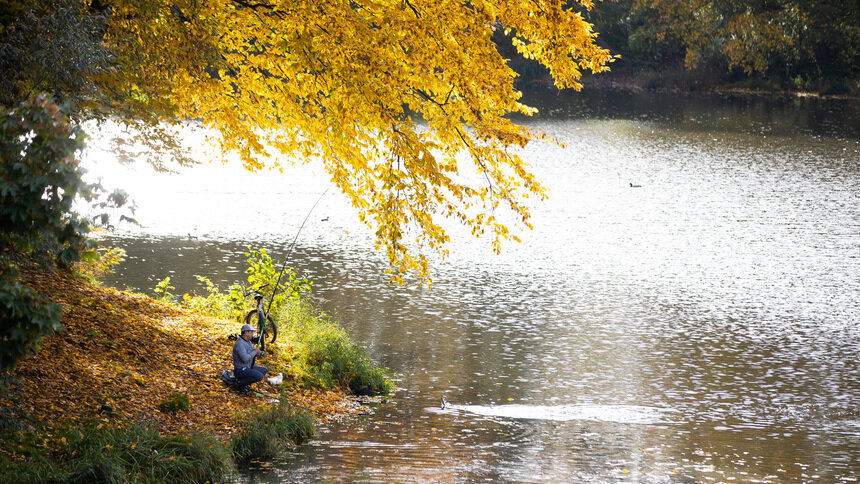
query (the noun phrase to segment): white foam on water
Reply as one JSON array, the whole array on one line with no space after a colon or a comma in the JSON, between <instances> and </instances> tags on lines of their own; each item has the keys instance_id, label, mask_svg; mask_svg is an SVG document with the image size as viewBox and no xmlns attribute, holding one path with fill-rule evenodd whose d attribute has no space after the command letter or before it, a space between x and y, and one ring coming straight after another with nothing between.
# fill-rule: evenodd
<instances>
[{"instance_id":1,"label":"white foam on water","mask_svg":"<svg viewBox=\"0 0 860 484\"><path fill-rule=\"evenodd\" d=\"M426 409L434 413L449 413L517 419L526 419L560 421L582 420L634 424L670 424L679 423L668 418L667 410L654 407L631 405L613 405L579 404L549 406L513 404L507 405L469 405L447 404L445 409L435 408Z\"/></svg>"},{"instance_id":2,"label":"white foam on water","mask_svg":"<svg viewBox=\"0 0 860 484\"><path fill-rule=\"evenodd\" d=\"M327 447L336 448L365 447L382 448L417 448L418 444L402 443L395 444L369 441L331 441L325 444Z\"/></svg>"}]
</instances>

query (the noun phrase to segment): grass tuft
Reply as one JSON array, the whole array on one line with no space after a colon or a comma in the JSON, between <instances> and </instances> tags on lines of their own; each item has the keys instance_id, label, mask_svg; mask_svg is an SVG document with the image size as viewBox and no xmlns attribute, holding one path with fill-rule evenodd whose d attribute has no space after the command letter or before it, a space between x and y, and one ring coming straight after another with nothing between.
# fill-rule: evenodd
<instances>
[{"instance_id":1,"label":"grass tuft","mask_svg":"<svg viewBox=\"0 0 860 484\"><path fill-rule=\"evenodd\" d=\"M188 395L180 393L172 393L168 398L159 404L160 409L165 412L188 411L190 407L190 398Z\"/></svg>"},{"instance_id":2,"label":"grass tuft","mask_svg":"<svg viewBox=\"0 0 860 484\"><path fill-rule=\"evenodd\" d=\"M369 395L390 394L393 390L393 384L382 368L374 365L363 349L354 343L339 325L317 317L313 324L301 324L290 332L298 341L303 349L300 353L300 363L305 369L310 377L310 383L326 388L338 385L356 395Z\"/></svg>"},{"instance_id":3,"label":"grass tuft","mask_svg":"<svg viewBox=\"0 0 860 484\"><path fill-rule=\"evenodd\" d=\"M295 408L283 401L276 406L261 409L247 415L241 425L242 430L232 438L232 451L235 460L240 463L245 463L252 459L271 459L281 455L293 445L304 443L315 435L316 431L312 418L306 411Z\"/></svg>"}]
</instances>

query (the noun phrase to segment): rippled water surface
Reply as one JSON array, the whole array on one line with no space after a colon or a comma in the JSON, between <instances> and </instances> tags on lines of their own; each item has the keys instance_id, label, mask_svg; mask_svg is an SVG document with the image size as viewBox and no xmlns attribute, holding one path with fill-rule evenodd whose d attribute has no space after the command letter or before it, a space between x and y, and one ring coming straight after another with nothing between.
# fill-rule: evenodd
<instances>
[{"instance_id":1,"label":"rippled water surface","mask_svg":"<svg viewBox=\"0 0 860 484\"><path fill-rule=\"evenodd\" d=\"M506 246L501 256L492 256L488 243L455 231L451 257L435 265L433 289L386 286L385 263L341 196L326 194L301 233L290 263L314 280L317 300L343 322L374 358L397 373L398 392L392 402L375 408L374 414L322 429L319 438L270 470L248 473L250 482L543 482L681 482L734 480L738 482L855 482L860 476L860 119L856 102L797 99L655 97L623 94L536 99L545 116L529 121L566 145L531 145L523 155L550 190L550 200L533 206L535 230L522 235L523 243ZM328 181L311 167L290 168L283 174L248 174L229 166L209 165L172 175L154 174L143 165L117 166L95 145L88 154L89 164L133 194L144 228L123 230L109 239L129 252L112 283L148 291L167 274L180 291L203 290L193 276L201 273L225 284L242 278L244 245L264 246L280 261L307 212Z\"/></svg>"}]
</instances>

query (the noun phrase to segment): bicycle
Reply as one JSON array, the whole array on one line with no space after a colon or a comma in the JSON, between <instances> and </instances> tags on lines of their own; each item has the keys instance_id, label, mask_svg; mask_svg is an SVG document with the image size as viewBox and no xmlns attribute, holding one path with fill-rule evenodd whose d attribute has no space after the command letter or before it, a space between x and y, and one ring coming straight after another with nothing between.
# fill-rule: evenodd
<instances>
[{"instance_id":1,"label":"bicycle","mask_svg":"<svg viewBox=\"0 0 860 484\"><path fill-rule=\"evenodd\" d=\"M251 321L256 321L261 350L264 350L267 336L271 337L269 343L274 343L277 336L277 328L273 320L270 315L266 314L265 306L263 302L263 295L260 291L269 285L268 283L262 285L257 288L245 292L243 297L247 297L253 294L256 302L256 309L251 310L245 317L245 324L249 324L253 325Z\"/></svg>"}]
</instances>

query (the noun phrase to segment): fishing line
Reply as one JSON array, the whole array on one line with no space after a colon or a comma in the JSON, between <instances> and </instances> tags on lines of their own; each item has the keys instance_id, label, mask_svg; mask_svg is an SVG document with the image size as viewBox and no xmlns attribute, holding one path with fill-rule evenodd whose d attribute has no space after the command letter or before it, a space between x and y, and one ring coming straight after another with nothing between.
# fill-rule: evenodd
<instances>
[{"instance_id":1,"label":"fishing line","mask_svg":"<svg viewBox=\"0 0 860 484\"><path fill-rule=\"evenodd\" d=\"M304 220L300 226L292 243L289 248L283 263L277 280L271 296L269 304L266 310L266 315L267 317L274 301L276 292L279 286L279 283L283 274L288 260L295 245L299 235L308 219L311 214L317 205L332 186L330 183L316 201L308 212Z\"/></svg>"}]
</instances>

